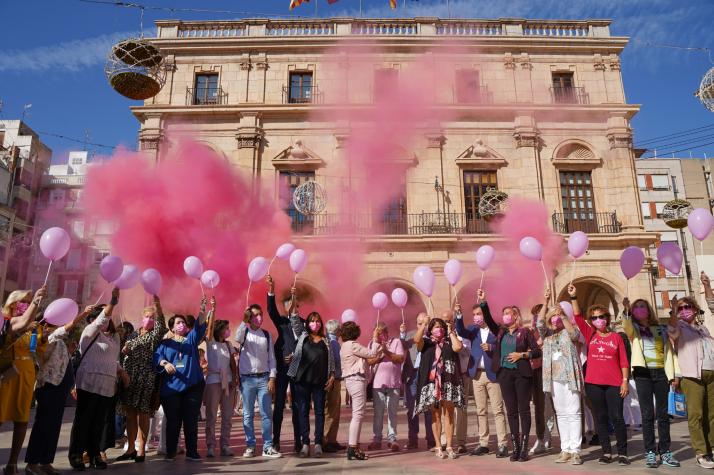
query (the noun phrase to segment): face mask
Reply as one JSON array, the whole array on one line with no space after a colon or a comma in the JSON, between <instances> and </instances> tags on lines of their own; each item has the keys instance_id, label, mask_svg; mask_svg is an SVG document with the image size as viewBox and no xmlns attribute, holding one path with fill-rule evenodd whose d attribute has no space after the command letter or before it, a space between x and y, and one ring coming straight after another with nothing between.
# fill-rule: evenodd
<instances>
[{"instance_id":1,"label":"face mask","mask_svg":"<svg viewBox=\"0 0 714 475\"><path fill-rule=\"evenodd\" d=\"M30 304L29 304L25 302L17 302L15 305L15 310L16 316L22 316L26 312L29 307Z\"/></svg>"},{"instance_id":2,"label":"face mask","mask_svg":"<svg viewBox=\"0 0 714 475\"><path fill-rule=\"evenodd\" d=\"M607 320L602 318L597 318L592 321L592 322L595 327L599 330L602 330L606 328L607 324Z\"/></svg>"},{"instance_id":3,"label":"face mask","mask_svg":"<svg viewBox=\"0 0 714 475\"><path fill-rule=\"evenodd\" d=\"M385 334L383 333L379 335L378 341L381 343L386 343L388 340L388 336Z\"/></svg>"},{"instance_id":4,"label":"face mask","mask_svg":"<svg viewBox=\"0 0 714 475\"><path fill-rule=\"evenodd\" d=\"M695 314L693 310L691 309L683 309L678 312L678 317L688 323L691 323L694 319Z\"/></svg>"},{"instance_id":5,"label":"face mask","mask_svg":"<svg viewBox=\"0 0 714 475\"><path fill-rule=\"evenodd\" d=\"M253 316L251 322L254 326L259 327L261 326L263 322L263 318L262 314L258 314Z\"/></svg>"},{"instance_id":6,"label":"face mask","mask_svg":"<svg viewBox=\"0 0 714 475\"><path fill-rule=\"evenodd\" d=\"M230 328L226 328L223 333L223 338L227 340L228 339L230 338L231 334Z\"/></svg>"},{"instance_id":7,"label":"face mask","mask_svg":"<svg viewBox=\"0 0 714 475\"><path fill-rule=\"evenodd\" d=\"M442 327L438 327L433 329L431 333L434 338L439 341L443 339L444 337L445 332L443 328Z\"/></svg>"},{"instance_id":8,"label":"face mask","mask_svg":"<svg viewBox=\"0 0 714 475\"><path fill-rule=\"evenodd\" d=\"M513 324L514 320L514 318L512 314L504 314L502 317L502 321L504 325L509 326Z\"/></svg>"},{"instance_id":9,"label":"face mask","mask_svg":"<svg viewBox=\"0 0 714 475\"><path fill-rule=\"evenodd\" d=\"M320 330L321 326L321 323L317 321L313 321L309 323L309 327L312 333L316 333Z\"/></svg>"},{"instance_id":10,"label":"face mask","mask_svg":"<svg viewBox=\"0 0 714 475\"><path fill-rule=\"evenodd\" d=\"M179 322L175 324L173 328L173 332L178 335L183 336L187 333L188 329L185 323L183 322Z\"/></svg>"},{"instance_id":11,"label":"face mask","mask_svg":"<svg viewBox=\"0 0 714 475\"><path fill-rule=\"evenodd\" d=\"M647 308L645 307L637 307L632 310L633 317L634 316L637 320L641 321L645 321L648 320L649 316L649 312Z\"/></svg>"},{"instance_id":12,"label":"face mask","mask_svg":"<svg viewBox=\"0 0 714 475\"><path fill-rule=\"evenodd\" d=\"M558 315L556 315L551 318L551 324L556 328L562 328L563 326L562 320L560 316Z\"/></svg>"},{"instance_id":13,"label":"face mask","mask_svg":"<svg viewBox=\"0 0 714 475\"><path fill-rule=\"evenodd\" d=\"M484 322L484 318L483 315L476 315L475 317L474 315L474 320L473 320L475 325L480 327L481 326L482 326Z\"/></svg>"},{"instance_id":14,"label":"face mask","mask_svg":"<svg viewBox=\"0 0 714 475\"><path fill-rule=\"evenodd\" d=\"M153 318L149 317L144 317L142 320L142 325L145 330L149 331L153 330L155 324L155 320Z\"/></svg>"}]
</instances>

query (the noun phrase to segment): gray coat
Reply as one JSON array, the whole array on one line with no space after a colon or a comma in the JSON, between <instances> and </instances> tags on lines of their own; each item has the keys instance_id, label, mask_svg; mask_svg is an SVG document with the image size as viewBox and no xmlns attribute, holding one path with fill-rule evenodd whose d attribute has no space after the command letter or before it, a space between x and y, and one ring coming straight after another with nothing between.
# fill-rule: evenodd
<instances>
[{"instance_id":1,"label":"gray coat","mask_svg":"<svg viewBox=\"0 0 714 475\"><path fill-rule=\"evenodd\" d=\"M289 367L287 375L291 378L296 378L301 359L304 342L309 336L309 332L305 329L305 324L297 314L292 314L290 317L290 321L295 335L298 335L298 339L293 357ZM328 351L328 370L327 379L335 374L334 360L328 339L323 337L322 339Z\"/></svg>"}]
</instances>

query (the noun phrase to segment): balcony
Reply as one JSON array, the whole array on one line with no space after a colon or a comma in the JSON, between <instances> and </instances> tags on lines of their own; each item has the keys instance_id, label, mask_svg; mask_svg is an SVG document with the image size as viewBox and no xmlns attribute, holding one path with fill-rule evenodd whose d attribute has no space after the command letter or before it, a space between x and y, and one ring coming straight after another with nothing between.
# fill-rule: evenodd
<instances>
[{"instance_id":1,"label":"balcony","mask_svg":"<svg viewBox=\"0 0 714 475\"><path fill-rule=\"evenodd\" d=\"M621 232L621 224L617 219L616 212L595 213L582 212L578 213L573 212L565 213L553 213L552 218L552 222L554 231L562 234L569 234L577 231L581 231L587 234L616 234Z\"/></svg>"},{"instance_id":2,"label":"balcony","mask_svg":"<svg viewBox=\"0 0 714 475\"><path fill-rule=\"evenodd\" d=\"M192 88L187 88L186 93L186 105L224 105L228 103L228 93L223 92L221 87L216 88L202 88L198 89Z\"/></svg>"},{"instance_id":3,"label":"balcony","mask_svg":"<svg viewBox=\"0 0 714 475\"><path fill-rule=\"evenodd\" d=\"M296 88L292 88L286 85L282 89L282 100L283 104L312 104L310 103L321 104L324 102L324 94L319 89L317 85L307 86L303 86Z\"/></svg>"},{"instance_id":4,"label":"balcony","mask_svg":"<svg viewBox=\"0 0 714 475\"><path fill-rule=\"evenodd\" d=\"M416 213L414 214L392 215L380 217L368 214L347 215L343 214L323 214L312 216L297 214L292 216L292 228L295 233L305 235L325 236L348 235L407 235L416 236L420 235L467 234L491 234L489 224L484 220L478 218L474 219L462 213Z\"/></svg>"},{"instance_id":5,"label":"balcony","mask_svg":"<svg viewBox=\"0 0 714 475\"><path fill-rule=\"evenodd\" d=\"M575 104L584 105L589 104L589 97L583 87L551 87L550 90L552 103L559 104Z\"/></svg>"}]
</instances>

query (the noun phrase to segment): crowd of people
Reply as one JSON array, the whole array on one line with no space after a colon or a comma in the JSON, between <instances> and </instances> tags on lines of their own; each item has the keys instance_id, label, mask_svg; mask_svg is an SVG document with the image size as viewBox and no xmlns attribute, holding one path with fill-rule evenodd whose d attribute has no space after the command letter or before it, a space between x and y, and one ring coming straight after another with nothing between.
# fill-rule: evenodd
<instances>
[{"instance_id":1,"label":"crowd of people","mask_svg":"<svg viewBox=\"0 0 714 475\"><path fill-rule=\"evenodd\" d=\"M671 451L669 391L683 392L687 402L688 429L698 466L714 470L714 340L703 323L703 312L694 297L673 298L669 322L661 324L647 299L623 300L622 314L614 317L605 306L592 305L583 313L574 284L567 287L571 309L552 301L549 289L529 313L509 305L494 319L485 291L479 290L468 318L460 304L440 315L417 314L414 329L403 323L395 336L384 322L376 323L365 346L358 342L363 331L355 321L324 320L317 311L301 316L295 287L284 301L285 315L279 311L272 277L268 276L267 312L273 329L266 324L260 304L250 304L234 333L228 320L217 319L216 300L203 298L197 316L174 314L167 322L158 296L143 312L139 330L112 317L121 294L115 289L108 304L89 306L67 325L54 327L42 319L42 302L47 290L12 292L1 309L4 317L0 337L0 423L13 423L12 445L3 474L18 474L17 462L24 443L33 401L36 409L25 457L27 475L56 475L54 463L66 401L71 393L77 400L68 452L70 465L77 471L107 468L106 451L125 430L126 450L116 460L143 463L151 436L159 433L159 448L168 462L185 452L186 461L201 462L198 439L199 418L205 417L205 457L231 457L232 417L240 399L245 446L243 457L279 458L290 448L280 443L284 411L289 403L292 420L294 453L301 458L346 451L347 460L366 460L370 451L383 450L385 415L387 451L418 450L421 418L427 447L440 459L490 455L521 463L554 447L551 434L557 426L561 450L553 462L580 465L582 444L600 445L598 464L630 465L625 410L631 397L639 401L646 467L681 466ZM347 445L338 442L343 385L351 408ZM372 440L364 450L359 439L369 396L373 401ZM406 444L400 445L397 420L401 396L407 409L408 431ZM707 305L714 310L714 292L706 275L701 274ZM476 447L470 452L466 448L468 427L477 429ZM260 453L254 425L256 402L260 418ZM496 444L490 445L489 412L495 421ZM476 417L469 426L467 405L473 398ZM535 437L531 445L532 405L535 409ZM590 425L594 430L590 441L586 437Z\"/></svg>"}]
</instances>

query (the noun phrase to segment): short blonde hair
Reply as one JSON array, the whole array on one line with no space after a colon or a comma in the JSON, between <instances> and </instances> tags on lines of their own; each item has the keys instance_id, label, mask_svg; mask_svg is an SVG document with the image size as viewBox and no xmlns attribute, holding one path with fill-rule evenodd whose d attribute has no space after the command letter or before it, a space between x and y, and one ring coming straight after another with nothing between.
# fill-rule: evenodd
<instances>
[{"instance_id":1,"label":"short blonde hair","mask_svg":"<svg viewBox=\"0 0 714 475\"><path fill-rule=\"evenodd\" d=\"M12 317L12 306L19 302L26 300L24 299L32 298L32 290L16 290L11 292L6 301L2 309L2 314L8 317Z\"/></svg>"},{"instance_id":2,"label":"short blonde hair","mask_svg":"<svg viewBox=\"0 0 714 475\"><path fill-rule=\"evenodd\" d=\"M144 308L142 312L142 315L149 313L156 315L157 311L156 307L154 306L148 306Z\"/></svg>"},{"instance_id":3,"label":"short blonde hair","mask_svg":"<svg viewBox=\"0 0 714 475\"><path fill-rule=\"evenodd\" d=\"M545 317L545 323L547 328L552 330L556 328L551 324L551 319L553 316L560 315L563 319L564 312L560 306L551 306L547 311ZM568 318L566 314L565 318Z\"/></svg>"}]
</instances>

